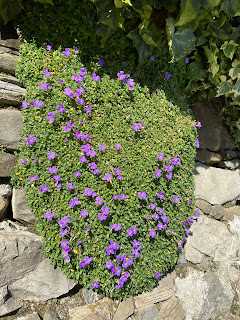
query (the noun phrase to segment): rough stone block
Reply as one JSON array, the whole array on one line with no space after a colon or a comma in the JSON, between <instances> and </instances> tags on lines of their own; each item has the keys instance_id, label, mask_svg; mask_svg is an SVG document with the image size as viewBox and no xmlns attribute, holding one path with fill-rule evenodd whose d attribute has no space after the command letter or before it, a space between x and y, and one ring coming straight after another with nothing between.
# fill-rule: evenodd
<instances>
[{"instance_id":1,"label":"rough stone block","mask_svg":"<svg viewBox=\"0 0 240 320\"><path fill-rule=\"evenodd\" d=\"M26 221L24 222L34 223L36 219L35 215L33 213L29 207L28 207L26 198L25 197L25 188L21 188L19 189L13 188L12 204L13 218L20 221Z\"/></svg>"},{"instance_id":2,"label":"rough stone block","mask_svg":"<svg viewBox=\"0 0 240 320\"><path fill-rule=\"evenodd\" d=\"M22 113L18 110L0 109L0 145L12 150L18 150L19 146L20 134L22 132L23 126L23 118Z\"/></svg>"},{"instance_id":3,"label":"rough stone block","mask_svg":"<svg viewBox=\"0 0 240 320\"><path fill-rule=\"evenodd\" d=\"M17 162L17 160L16 156L8 153L2 152L0 150L0 177L10 177L12 173L12 169L16 166ZM0 130L1 132L1 128ZM1 137L0 139L1 140ZM1 145L1 142L0 143Z\"/></svg>"}]
</instances>

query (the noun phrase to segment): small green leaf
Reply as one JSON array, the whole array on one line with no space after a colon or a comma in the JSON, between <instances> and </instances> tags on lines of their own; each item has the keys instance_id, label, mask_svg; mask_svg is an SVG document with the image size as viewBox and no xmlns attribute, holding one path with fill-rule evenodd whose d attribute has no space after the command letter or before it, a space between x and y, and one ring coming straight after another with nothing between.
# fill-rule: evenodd
<instances>
[{"instance_id":1,"label":"small green leaf","mask_svg":"<svg viewBox=\"0 0 240 320\"><path fill-rule=\"evenodd\" d=\"M239 78L232 89L232 91L233 91L235 95L240 95L240 80Z\"/></svg>"},{"instance_id":2,"label":"small green leaf","mask_svg":"<svg viewBox=\"0 0 240 320\"><path fill-rule=\"evenodd\" d=\"M217 96L220 96L225 94L229 92L230 90L231 92L231 84L227 81L223 82L222 82L217 91Z\"/></svg>"},{"instance_id":3,"label":"small green leaf","mask_svg":"<svg viewBox=\"0 0 240 320\"><path fill-rule=\"evenodd\" d=\"M229 75L233 80L237 78L240 78L240 64L234 67L229 70Z\"/></svg>"},{"instance_id":4,"label":"small green leaf","mask_svg":"<svg viewBox=\"0 0 240 320\"><path fill-rule=\"evenodd\" d=\"M238 47L238 44L236 43L232 40L228 41L230 42L226 41L225 41L223 45L222 44L221 48L223 51L226 57L230 58L232 60L237 47Z\"/></svg>"}]
</instances>

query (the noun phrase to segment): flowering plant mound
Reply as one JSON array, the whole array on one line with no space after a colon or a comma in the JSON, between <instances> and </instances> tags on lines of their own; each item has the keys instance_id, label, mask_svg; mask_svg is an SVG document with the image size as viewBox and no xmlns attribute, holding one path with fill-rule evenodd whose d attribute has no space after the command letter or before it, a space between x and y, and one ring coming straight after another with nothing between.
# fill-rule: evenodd
<instances>
[{"instance_id":1,"label":"flowering plant mound","mask_svg":"<svg viewBox=\"0 0 240 320\"><path fill-rule=\"evenodd\" d=\"M97 69L90 72L76 58L78 49L70 49L53 51L48 47L44 54L43 64L39 64L39 82L28 82L26 99L22 105L25 126L23 131L18 164L12 176L12 183L17 187L25 186L29 204L36 216L36 230L44 238L43 246L53 265L59 266L66 275L87 288L91 288L110 297L124 298L151 289L157 285L159 279L175 266L181 248L189 232L189 227L195 219L194 214L193 172L196 143L196 123L188 116L183 116L179 108L167 101L163 91L159 90L151 94L147 87L141 87L127 72L120 69L114 80L107 75L99 76Z\"/></svg>"}]
</instances>

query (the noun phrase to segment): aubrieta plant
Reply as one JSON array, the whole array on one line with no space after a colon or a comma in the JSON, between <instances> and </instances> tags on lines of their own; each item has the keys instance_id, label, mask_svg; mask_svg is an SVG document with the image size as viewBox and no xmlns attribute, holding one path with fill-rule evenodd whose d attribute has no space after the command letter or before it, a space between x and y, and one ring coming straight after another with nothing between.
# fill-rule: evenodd
<instances>
[{"instance_id":1,"label":"aubrieta plant","mask_svg":"<svg viewBox=\"0 0 240 320\"><path fill-rule=\"evenodd\" d=\"M36 64L33 79L28 81L26 98L22 105L22 110L24 117L24 127L17 166L12 177L12 183L17 187L26 187L26 194L29 204L36 216L35 228L42 237L46 256L70 278L87 288L91 288L109 297L124 298L152 289L165 274L175 266L180 251L190 231L189 228L198 215L194 210L194 184L193 173L196 145L196 124L190 116L183 115L179 107L167 101L164 92L159 89L152 93L145 87L141 87L126 70L119 70L114 79L107 75L99 75L97 67L93 70L87 69L77 58L77 48L67 48L54 51L48 46L42 49L42 61ZM103 68L108 62L99 62L98 67ZM27 55L31 62L32 57Z\"/></svg>"}]
</instances>

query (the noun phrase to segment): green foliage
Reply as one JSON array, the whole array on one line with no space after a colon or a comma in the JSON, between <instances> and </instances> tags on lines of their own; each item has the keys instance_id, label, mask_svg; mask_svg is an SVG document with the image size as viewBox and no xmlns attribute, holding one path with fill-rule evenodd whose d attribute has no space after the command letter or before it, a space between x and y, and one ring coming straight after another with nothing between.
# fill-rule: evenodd
<instances>
[{"instance_id":1,"label":"green foliage","mask_svg":"<svg viewBox=\"0 0 240 320\"><path fill-rule=\"evenodd\" d=\"M188 219L194 212L193 173L195 151L196 129L191 127L194 123L189 114L183 113L178 106L168 101L163 91L152 92L136 82L135 75L131 74L135 81L134 90L129 90L129 83L124 83L115 75L110 77L113 62L109 61L102 67L93 59L87 67L87 74L81 83L76 83L71 77L80 73L80 69L84 67L78 56L70 49L71 56L65 57L60 49L48 52L45 48L38 48L33 44L25 44L21 47L17 73L27 88L26 100L30 103L27 109L23 109L24 127L17 166L12 176L12 183L17 187L26 187L26 194L29 204L36 216L36 229L44 240L43 246L53 265L59 266L66 275L87 288L91 288L91 281L99 282L98 292L111 297L123 298L153 288L158 282L155 276L158 271L162 276L175 266L179 252L178 246L186 235ZM91 135L90 145L98 154L91 158L85 154L87 161L83 163L78 160L84 155L82 147L88 143L84 140L80 140L75 137L76 131ZM134 238L142 245L139 258L133 258L133 263L124 269L118 261L117 254L126 255L128 260L132 254ZM116 289L119 277L115 275L111 278L111 271L105 267L107 260L122 268L121 276L128 271L130 276L122 288ZM102 206L109 207L110 212L106 220L100 221L98 214L102 207L95 204L96 198L84 195L85 187L94 190L103 200ZM161 207L169 219L167 228L159 231L157 225L162 219L154 220L153 215L156 210L151 209L151 203ZM86 104L82 105L63 92L68 86L74 93L81 86L85 89L85 93L79 97L85 100ZM170 164L169 158L180 157L180 165L174 165L170 181L166 176L168 172L164 165ZM67 225L68 235L61 237L58 221L66 216L71 220ZM61 189L57 189L57 185L48 169L54 165L57 169L60 177ZM63 257L61 244L62 240L68 240L70 263ZM107 255L106 250L111 240L119 244L120 248L113 254ZM99 175L95 175L88 164L93 161L101 171ZM78 266L87 256L92 258L92 263L82 268ZM126 235L131 226L137 226L137 234L131 237ZM39 82L51 84L52 89L44 90L40 89ZM122 193L127 196L125 200L114 200L113 195ZM133 123L145 123L136 133L132 128ZM34 144L26 145L29 135L37 138ZM115 232L110 226L121 222L121 230ZM92 72L102 75L100 81L93 81ZM68 131L63 130L69 120L75 127ZM147 196L146 200L139 200L138 192L146 192ZM72 208L69 204L76 196L80 203ZM121 169L122 180L118 180L117 176L114 172L116 168ZM53 111L55 115L53 123L45 118ZM66 110L62 113L58 113L56 106L62 104ZM104 181L106 172L112 175L111 182ZM51 220L43 216L49 211L55 215ZM44 103L40 109L33 102L38 99ZM49 159L47 152L56 152L55 159ZM43 73L46 69L53 74L48 78L44 77ZM162 169L161 177L155 178L156 169ZM106 146L106 152L99 151L99 144ZM85 208L89 214L85 219L81 214ZM157 196L161 190L165 197L162 201ZM153 239L149 233L154 227L156 235ZM156 156L164 152L164 157L161 162ZM146 73L146 78L151 82L151 72ZM136 70L136 77L142 78L140 70ZM48 186L48 192L41 191L43 185ZM86 113L87 105L91 105L91 113ZM70 191L67 186L70 182L75 186ZM149 63L149 69L154 69L154 62ZM180 201L175 203L173 197L177 195ZM82 174L77 178L74 171L78 171ZM115 147L118 143L122 146L118 151ZM157 83L157 79L153 81L153 90ZM37 174L38 179L30 181ZM126 74L130 71L124 68ZM181 225L184 220L186 225Z\"/></svg>"},{"instance_id":2,"label":"green foliage","mask_svg":"<svg viewBox=\"0 0 240 320\"><path fill-rule=\"evenodd\" d=\"M23 5L22 0L0 0L0 14L4 20L5 25L7 23L14 18L20 13L22 9L24 4ZM32 1L43 3L48 3L52 5L54 5L53 4L52 0L34 0Z\"/></svg>"}]
</instances>

